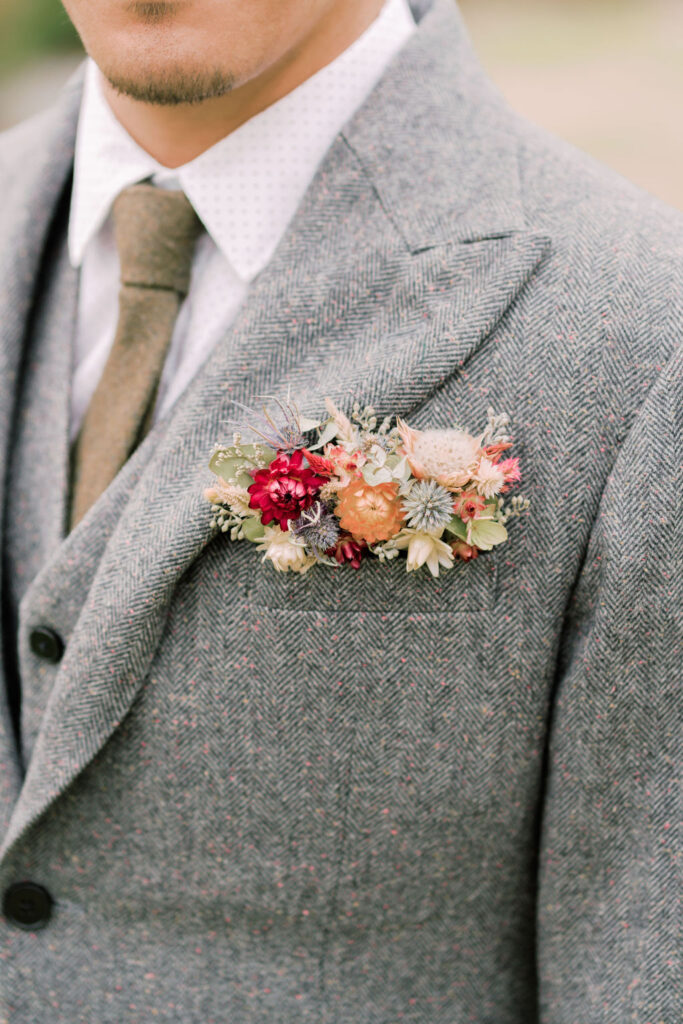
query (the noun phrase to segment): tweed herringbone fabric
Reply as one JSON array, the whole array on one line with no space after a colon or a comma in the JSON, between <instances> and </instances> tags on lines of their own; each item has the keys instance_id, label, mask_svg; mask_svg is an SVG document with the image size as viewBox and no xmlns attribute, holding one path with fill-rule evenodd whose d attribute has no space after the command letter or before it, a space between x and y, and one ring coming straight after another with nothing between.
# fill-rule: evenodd
<instances>
[{"instance_id":1,"label":"tweed herringbone fabric","mask_svg":"<svg viewBox=\"0 0 683 1024\"><path fill-rule=\"evenodd\" d=\"M67 530L69 506L69 406L72 366L71 349L76 319L78 274L70 265L66 240L70 191L66 188L45 245L35 305L24 343L24 367L16 392L17 413L9 446L8 487L5 501L2 543L4 585L1 592L3 620L3 653L7 688L12 697L13 725L20 741L22 764L28 764L50 689L50 674L37 674L20 682L17 655L18 626L21 602L33 579L63 542ZM40 451L40 467L36 467L35 452Z\"/></svg>"},{"instance_id":2,"label":"tweed herringbone fabric","mask_svg":"<svg viewBox=\"0 0 683 1024\"><path fill-rule=\"evenodd\" d=\"M25 778L15 763L6 713L2 711L0 794L8 824L0 852L0 890L25 878L43 885L55 899L51 921L33 935L0 918L0 1021L15 1024L226 1024L610 1024L682 1020L677 916L683 554L680 466L683 377L683 225L681 216L513 114L482 74L451 0L422 0L419 30L331 149L271 263L252 285L249 301L168 419L156 424L89 515L50 556L22 599L19 632L22 683L39 683L47 699ZM509 414L531 514L511 523L509 542L436 580L394 564L294 576L267 570L252 546L215 534L204 497L211 448L231 438L236 406L290 391L306 414L320 415L325 394L347 410L354 399L420 427L483 424L489 404ZM0 138L0 283L0 459L6 460L13 393L47 228L71 164L79 88L77 81L48 116ZM28 644L36 624L53 628L67 643L60 665L41 663Z\"/></svg>"},{"instance_id":3,"label":"tweed herringbone fabric","mask_svg":"<svg viewBox=\"0 0 683 1024\"><path fill-rule=\"evenodd\" d=\"M86 413L74 447L71 522L73 529L113 480L148 429L163 365L181 303L188 291L193 254L201 223L183 192L164 190L143 183L126 188L113 203L113 221L120 266L119 318L111 351Z\"/></svg>"}]
</instances>

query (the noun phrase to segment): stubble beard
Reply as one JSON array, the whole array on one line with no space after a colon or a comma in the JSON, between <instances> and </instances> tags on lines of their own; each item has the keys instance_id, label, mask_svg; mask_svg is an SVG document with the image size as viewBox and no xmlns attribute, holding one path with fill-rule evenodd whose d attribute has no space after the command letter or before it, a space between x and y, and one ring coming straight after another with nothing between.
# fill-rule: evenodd
<instances>
[{"instance_id":1,"label":"stubble beard","mask_svg":"<svg viewBox=\"0 0 683 1024\"><path fill-rule=\"evenodd\" d=\"M233 90L235 83L234 78L224 72L217 69L211 72L198 72L192 73L179 68L169 70L162 76L150 76L146 78L134 78L102 68L104 76L114 90L118 93L143 103L162 106L175 106L183 104L197 105L207 100L227 95Z\"/></svg>"}]
</instances>

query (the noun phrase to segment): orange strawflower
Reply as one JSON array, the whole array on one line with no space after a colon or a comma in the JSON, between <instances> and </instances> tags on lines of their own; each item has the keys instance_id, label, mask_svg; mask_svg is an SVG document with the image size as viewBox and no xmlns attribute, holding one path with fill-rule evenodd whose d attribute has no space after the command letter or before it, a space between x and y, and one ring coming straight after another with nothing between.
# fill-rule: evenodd
<instances>
[{"instance_id":1,"label":"orange strawflower","mask_svg":"<svg viewBox=\"0 0 683 1024\"><path fill-rule=\"evenodd\" d=\"M356 539L371 544L391 538L401 531L405 514L398 496L398 484L389 482L370 486L363 479L350 484L342 492L335 512L340 518L340 526Z\"/></svg>"}]
</instances>

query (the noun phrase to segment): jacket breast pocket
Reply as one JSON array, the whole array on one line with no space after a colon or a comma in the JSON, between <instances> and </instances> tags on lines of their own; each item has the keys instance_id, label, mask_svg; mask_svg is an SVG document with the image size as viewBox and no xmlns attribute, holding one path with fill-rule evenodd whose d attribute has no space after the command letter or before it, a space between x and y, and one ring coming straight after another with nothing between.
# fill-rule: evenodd
<instances>
[{"instance_id":1,"label":"jacket breast pocket","mask_svg":"<svg viewBox=\"0 0 683 1024\"><path fill-rule=\"evenodd\" d=\"M225 660L229 682L213 695L216 719L212 731L222 733L214 763L253 764L248 796L251 865L268 837L287 879L288 899L293 899L292 879L302 881L295 899L313 905L320 894L296 865L323 864L324 887L335 890L340 876L355 879L349 890L362 891L373 905L372 919L390 920L392 906L407 908L402 874L394 869L406 849L419 850L423 881L412 888L410 919L421 920L433 913L447 860L453 857L471 820L481 816L500 791L514 752L499 725L507 719L517 683L509 674L505 624L496 622L496 561L481 556L473 563L461 563L434 580L427 570L407 573L404 560L388 565L367 563L359 570L316 567L302 577L276 573L269 565L260 566L250 600L241 606L236 630L226 634ZM273 864L262 864L263 877L273 873ZM217 719L227 706L224 731ZM343 911L354 912L352 895ZM294 841L291 850L279 836Z\"/></svg>"}]
</instances>

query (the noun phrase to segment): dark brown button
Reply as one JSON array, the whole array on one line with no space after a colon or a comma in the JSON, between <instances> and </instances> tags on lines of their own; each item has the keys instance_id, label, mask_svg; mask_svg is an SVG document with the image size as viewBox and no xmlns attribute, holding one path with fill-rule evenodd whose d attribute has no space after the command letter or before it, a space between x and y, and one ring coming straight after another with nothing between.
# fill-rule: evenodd
<instances>
[{"instance_id":1,"label":"dark brown button","mask_svg":"<svg viewBox=\"0 0 683 1024\"><path fill-rule=\"evenodd\" d=\"M42 885L29 881L22 881L9 886L4 894L3 903L3 914L11 923L25 930L35 930L45 927L51 915L53 901L49 893Z\"/></svg>"},{"instance_id":2,"label":"dark brown button","mask_svg":"<svg viewBox=\"0 0 683 1024\"><path fill-rule=\"evenodd\" d=\"M37 627L30 632L29 639L29 645L34 654L48 662L55 663L59 662L63 654L64 646L62 639L56 632L48 627Z\"/></svg>"}]
</instances>

